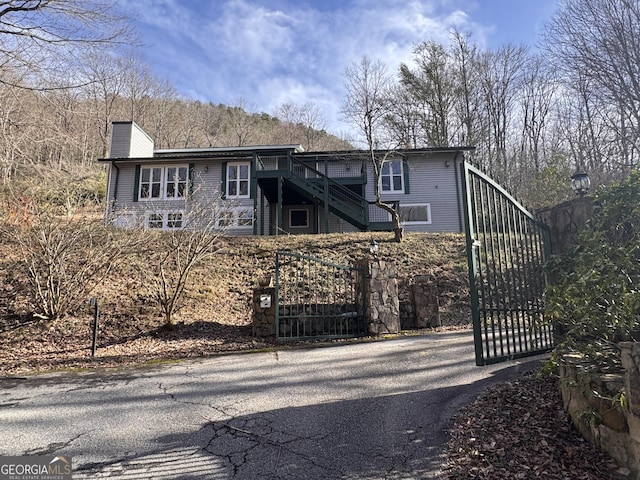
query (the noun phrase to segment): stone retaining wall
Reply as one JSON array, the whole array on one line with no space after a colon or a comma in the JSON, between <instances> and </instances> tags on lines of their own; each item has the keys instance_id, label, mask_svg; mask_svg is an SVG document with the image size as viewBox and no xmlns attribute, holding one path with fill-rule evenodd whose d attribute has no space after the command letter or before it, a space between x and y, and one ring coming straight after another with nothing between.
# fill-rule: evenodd
<instances>
[{"instance_id":1,"label":"stone retaining wall","mask_svg":"<svg viewBox=\"0 0 640 480\"><path fill-rule=\"evenodd\" d=\"M622 364L624 368L624 374L603 374L591 371L580 355L564 355L559 370L562 396L565 409L571 417L573 422L585 438L611 456L620 466L625 467L631 472L630 478L640 479L640 342L625 342L620 344Z\"/></svg>"}]
</instances>

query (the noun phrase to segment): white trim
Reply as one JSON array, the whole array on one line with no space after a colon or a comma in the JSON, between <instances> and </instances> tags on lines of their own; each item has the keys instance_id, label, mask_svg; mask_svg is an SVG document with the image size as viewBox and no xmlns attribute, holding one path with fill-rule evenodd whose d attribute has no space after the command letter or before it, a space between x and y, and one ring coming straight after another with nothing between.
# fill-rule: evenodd
<instances>
[{"instance_id":1,"label":"white trim","mask_svg":"<svg viewBox=\"0 0 640 480\"><path fill-rule=\"evenodd\" d=\"M421 207L425 207L426 212L427 216L427 220L425 221L421 220L417 221L402 221L402 215L400 215L401 221L402 225L425 225L432 224L431 205L430 203L415 203L413 204L400 204L398 208L398 213L401 214L402 208Z\"/></svg>"},{"instance_id":2,"label":"white trim","mask_svg":"<svg viewBox=\"0 0 640 480\"><path fill-rule=\"evenodd\" d=\"M242 229L252 229L255 219L254 211L253 207L243 206L238 207L228 208L221 211L216 221L216 228L219 229L227 228ZM240 224L242 220L246 221L250 220L250 224ZM230 222L227 224L222 224L225 219ZM249 215L242 216L243 212Z\"/></svg>"},{"instance_id":3,"label":"white trim","mask_svg":"<svg viewBox=\"0 0 640 480\"><path fill-rule=\"evenodd\" d=\"M404 193L405 189L404 180L404 162L399 159L394 159L390 160L386 160L381 166L380 175L380 192L383 194L400 194ZM400 166L400 172L399 174L391 172L391 166L394 162L398 162ZM393 178L399 175L400 179L400 189L394 189L394 185ZM383 177L389 177L389 189L385 190L383 187ZM383 173L384 165L389 165L389 174L385 175Z\"/></svg>"},{"instance_id":4,"label":"white trim","mask_svg":"<svg viewBox=\"0 0 640 480\"><path fill-rule=\"evenodd\" d=\"M140 178L137 186L138 190L138 201L144 202L164 200L172 201L175 200L179 200L184 201L189 195L189 164L171 164L169 165L145 165L140 167ZM184 195L180 196L175 195L170 197L166 194L168 183L168 177L167 170L175 167L178 173L180 169L186 169L186 175ZM149 197L142 196L143 174L144 170L150 170L150 176L149 181L144 183L149 185ZM159 196L151 196L152 192L152 187L154 183L159 183L160 187ZM153 182L153 169L160 169L160 178L159 182ZM183 182L172 182L176 185Z\"/></svg>"},{"instance_id":5,"label":"white trim","mask_svg":"<svg viewBox=\"0 0 640 480\"><path fill-rule=\"evenodd\" d=\"M160 230L164 231L171 230L180 230L185 228L185 212L181 210L164 210L160 211L145 211L145 228L152 230ZM170 220L169 218L170 215L179 215L181 218ZM177 226L168 226L171 221L181 224ZM152 221L155 224L161 224L161 226L151 226ZM158 218L151 219L152 216L156 216Z\"/></svg>"},{"instance_id":6,"label":"white trim","mask_svg":"<svg viewBox=\"0 0 640 480\"><path fill-rule=\"evenodd\" d=\"M239 199L242 198L250 198L251 188L251 162L246 161L241 161L237 162L228 162L226 165L225 179L226 183L225 187L226 197L229 198ZM229 171L232 166L240 167L245 165L247 168L247 179L242 178L230 179ZM237 192L241 191L240 190L240 182L245 181L247 182L247 195L238 193L233 195L230 192L229 186L231 181L235 182L237 187ZM237 169L239 174L240 168Z\"/></svg>"}]
</instances>

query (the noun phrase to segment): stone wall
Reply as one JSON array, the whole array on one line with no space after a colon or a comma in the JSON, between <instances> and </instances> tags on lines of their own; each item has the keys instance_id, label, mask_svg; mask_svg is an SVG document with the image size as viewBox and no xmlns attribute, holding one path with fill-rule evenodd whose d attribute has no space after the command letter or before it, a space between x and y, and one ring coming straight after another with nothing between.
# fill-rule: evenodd
<instances>
[{"instance_id":1,"label":"stone wall","mask_svg":"<svg viewBox=\"0 0 640 480\"><path fill-rule=\"evenodd\" d=\"M592 215L593 209L593 205L591 197L579 197L555 206L537 212L537 216L550 227L551 247L552 254L559 254L566 251L571 245L575 244L578 229L586 223Z\"/></svg>"},{"instance_id":2,"label":"stone wall","mask_svg":"<svg viewBox=\"0 0 640 480\"><path fill-rule=\"evenodd\" d=\"M611 456L619 465L628 469L631 474L628 478L640 479L640 342L625 342L620 345L624 374L605 374L594 372L579 354L563 355L559 370L561 391L565 409L569 414L574 424L586 439Z\"/></svg>"},{"instance_id":3,"label":"stone wall","mask_svg":"<svg viewBox=\"0 0 640 480\"><path fill-rule=\"evenodd\" d=\"M400 314L401 328L405 330L431 328L442 326L442 322L440 316L439 298L437 280L427 275L417 275L417 276L399 281L400 309Z\"/></svg>"},{"instance_id":4,"label":"stone wall","mask_svg":"<svg viewBox=\"0 0 640 480\"><path fill-rule=\"evenodd\" d=\"M358 268L362 268L365 273L365 279L364 286L365 290L366 312L369 334L373 336L399 332L401 328L400 321L400 310L398 290L398 277L396 268L393 262L375 258L371 259L365 258L357 262Z\"/></svg>"}]
</instances>

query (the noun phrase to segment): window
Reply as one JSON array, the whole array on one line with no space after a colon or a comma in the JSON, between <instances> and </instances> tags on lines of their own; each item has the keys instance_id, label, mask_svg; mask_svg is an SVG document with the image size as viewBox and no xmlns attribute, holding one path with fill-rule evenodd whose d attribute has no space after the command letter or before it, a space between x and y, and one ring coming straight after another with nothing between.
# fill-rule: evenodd
<instances>
[{"instance_id":1,"label":"window","mask_svg":"<svg viewBox=\"0 0 640 480\"><path fill-rule=\"evenodd\" d=\"M144 167L140 168L139 194L138 198L142 200L163 199L178 199L185 198L187 194L188 178L188 166L168 166L166 167Z\"/></svg>"},{"instance_id":2,"label":"window","mask_svg":"<svg viewBox=\"0 0 640 480\"><path fill-rule=\"evenodd\" d=\"M227 197L242 198L249 198L249 187L250 163L229 163L227 166L227 174L226 176L227 180L226 191Z\"/></svg>"},{"instance_id":3,"label":"window","mask_svg":"<svg viewBox=\"0 0 640 480\"><path fill-rule=\"evenodd\" d=\"M309 209L293 209L289 211L289 226L292 228L309 228Z\"/></svg>"},{"instance_id":4,"label":"window","mask_svg":"<svg viewBox=\"0 0 640 480\"><path fill-rule=\"evenodd\" d=\"M173 212L167 214L167 229L181 229L183 226L183 216L181 212Z\"/></svg>"},{"instance_id":5,"label":"window","mask_svg":"<svg viewBox=\"0 0 640 480\"><path fill-rule=\"evenodd\" d=\"M400 205L398 211L402 225L411 224L415 225L424 224L432 224L431 216L430 203L424 204L412 204Z\"/></svg>"},{"instance_id":6,"label":"window","mask_svg":"<svg viewBox=\"0 0 640 480\"><path fill-rule=\"evenodd\" d=\"M249 227L253 226L253 208L241 208L237 210L237 221L236 219L237 226L249 226Z\"/></svg>"},{"instance_id":7,"label":"window","mask_svg":"<svg viewBox=\"0 0 640 480\"><path fill-rule=\"evenodd\" d=\"M164 215L160 213L153 213L148 215L148 228L153 229L162 229L164 224Z\"/></svg>"},{"instance_id":8,"label":"window","mask_svg":"<svg viewBox=\"0 0 640 480\"><path fill-rule=\"evenodd\" d=\"M390 161L385 161L382 166L381 177L381 191L384 193L401 193L404 191L403 178L403 164L402 160L392 160Z\"/></svg>"},{"instance_id":9,"label":"window","mask_svg":"<svg viewBox=\"0 0 640 480\"><path fill-rule=\"evenodd\" d=\"M225 210L221 212L217 222L217 228L234 227L253 227L254 212L252 207L238 207L231 209Z\"/></svg>"},{"instance_id":10,"label":"window","mask_svg":"<svg viewBox=\"0 0 640 480\"><path fill-rule=\"evenodd\" d=\"M187 181L188 171L187 167L166 167L166 183L165 198L184 198L187 190Z\"/></svg>"},{"instance_id":11,"label":"window","mask_svg":"<svg viewBox=\"0 0 640 480\"><path fill-rule=\"evenodd\" d=\"M154 167L146 167L141 169L140 186L140 193L139 198L143 199L160 198L162 182L162 168Z\"/></svg>"},{"instance_id":12,"label":"window","mask_svg":"<svg viewBox=\"0 0 640 480\"><path fill-rule=\"evenodd\" d=\"M183 212L154 212L147 215L147 227L150 229L168 230L177 229L182 229L184 226L184 219Z\"/></svg>"}]
</instances>

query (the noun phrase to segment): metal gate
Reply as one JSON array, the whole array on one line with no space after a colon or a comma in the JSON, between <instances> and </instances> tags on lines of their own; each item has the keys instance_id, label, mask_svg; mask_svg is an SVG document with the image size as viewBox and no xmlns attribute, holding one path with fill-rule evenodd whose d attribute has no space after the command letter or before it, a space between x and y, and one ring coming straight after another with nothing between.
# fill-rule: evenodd
<instances>
[{"instance_id":1,"label":"metal gate","mask_svg":"<svg viewBox=\"0 0 640 480\"><path fill-rule=\"evenodd\" d=\"M276 339L331 338L361 336L365 331L365 294L363 269L335 264L316 258L289 252L276 252L275 282L276 320Z\"/></svg>"},{"instance_id":2,"label":"metal gate","mask_svg":"<svg viewBox=\"0 0 640 480\"><path fill-rule=\"evenodd\" d=\"M464 194L470 290L475 346L476 364L480 366L545 352L553 348L553 334L551 325L544 320L543 301L543 291L545 283L543 264L548 254L549 238L549 228L538 220L492 179L473 166L465 163L464 170Z\"/></svg>"}]
</instances>

